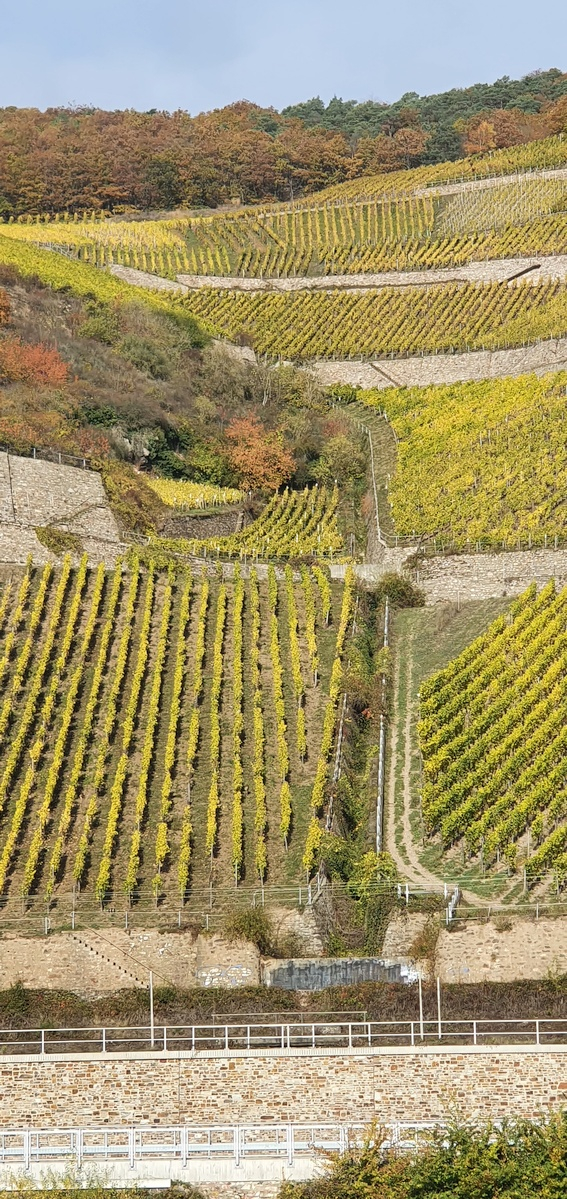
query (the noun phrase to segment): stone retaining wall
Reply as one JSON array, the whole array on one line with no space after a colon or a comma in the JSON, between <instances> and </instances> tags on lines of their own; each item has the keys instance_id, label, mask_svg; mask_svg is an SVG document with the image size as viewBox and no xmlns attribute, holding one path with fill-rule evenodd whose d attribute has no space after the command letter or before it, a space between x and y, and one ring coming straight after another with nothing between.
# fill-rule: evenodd
<instances>
[{"instance_id":1,"label":"stone retaining wall","mask_svg":"<svg viewBox=\"0 0 567 1199\"><path fill-rule=\"evenodd\" d=\"M36 459L17 456L0 452L0 562L24 563L30 553L38 564L58 560L37 538L34 527L51 527L78 535L92 565L102 561L112 565L123 548L117 524L109 505L100 476L97 472Z\"/></svg>"},{"instance_id":2,"label":"stone retaining wall","mask_svg":"<svg viewBox=\"0 0 567 1199\"><path fill-rule=\"evenodd\" d=\"M449 384L461 381L472 381L534 373L538 375L565 369L567 365L567 337L512 349L476 351L452 354L442 354L408 358L378 359L372 362L363 362L351 360L315 362L306 367L324 387L335 383L347 383L365 388L383 389L393 386L427 386L431 384Z\"/></svg>"},{"instance_id":3,"label":"stone retaining wall","mask_svg":"<svg viewBox=\"0 0 567 1199\"><path fill-rule=\"evenodd\" d=\"M563 1105L567 1096L567 1047L468 1047L355 1051L336 1050L205 1054L196 1057L180 1054L85 1055L79 1060L0 1058L0 1089L4 1100L0 1112L0 1127L59 1127L138 1124L204 1123L303 1122L315 1118L319 1122L442 1122L456 1117L485 1120L536 1115Z\"/></svg>"},{"instance_id":4,"label":"stone retaining wall","mask_svg":"<svg viewBox=\"0 0 567 1199\"><path fill-rule=\"evenodd\" d=\"M219 935L196 935L187 931L167 934L152 930L129 933L117 930L77 930L75 934L65 933L33 938L6 936L0 939L0 985L5 988L19 981L29 988L65 989L87 996L148 985L149 970L153 970L156 986L168 983L181 987L202 986L251 986L259 984L259 955L255 946L248 942L235 943L226 941Z\"/></svg>"},{"instance_id":5,"label":"stone retaining wall","mask_svg":"<svg viewBox=\"0 0 567 1199\"><path fill-rule=\"evenodd\" d=\"M549 550L541 549L512 552L451 555L422 559L416 571L412 571L412 578L425 593L427 602L478 600L519 594L534 581L541 587L551 578L555 578L558 588L567 585L567 549Z\"/></svg>"},{"instance_id":6,"label":"stone retaining wall","mask_svg":"<svg viewBox=\"0 0 567 1199\"><path fill-rule=\"evenodd\" d=\"M567 974L567 921L564 916L536 918L535 904L531 918L511 915L504 910L494 913L491 919L472 919L459 922L450 929L441 925L434 953L434 974L440 978L442 984L464 983L507 982L529 979L534 981ZM421 960L418 964L412 956L412 948L432 916L421 913L402 912L396 914L389 924L384 938L383 953L385 957L418 966L425 977L430 973L430 961Z\"/></svg>"}]
</instances>

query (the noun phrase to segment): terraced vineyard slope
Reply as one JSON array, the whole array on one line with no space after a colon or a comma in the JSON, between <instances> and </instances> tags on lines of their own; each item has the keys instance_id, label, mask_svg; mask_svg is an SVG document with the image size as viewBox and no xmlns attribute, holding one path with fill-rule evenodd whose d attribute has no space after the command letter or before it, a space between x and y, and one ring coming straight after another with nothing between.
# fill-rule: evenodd
<instances>
[{"instance_id":1,"label":"terraced vineyard slope","mask_svg":"<svg viewBox=\"0 0 567 1199\"><path fill-rule=\"evenodd\" d=\"M320 568L259 579L254 571L245 580L237 568L232 577L167 571L119 563L113 573L89 569L85 558L75 569L67 558L60 569L36 570L30 561L21 579L0 589L0 893L15 900L39 893L52 901L74 886L104 904L117 895L154 897L178 906L211 881L223 884L296 881L316 866L313 845L319 837L338 707L342 657L352 610L353 582L332 585Z\"/></svg>"},{"instance_id":2,"label":"terraced vineyard slope","mask_svg":"<svg viewBox=\"0 0 567 1199\"><path fill-rule=\"evenodd\" d=\"M345 549L337 518L339 499L338 486L331 490L323 486L307 487L301 492L287 489L282 493L275 493L259 517L238 533L223 538L160 540L160 546L186 554L257 560L267 558L271 560L299 558L312 555L317 558L332 558Z\"/></svg>"},{"instance_id":3,"label":"terraced vineyard slope","mask_svg":"<svg viewBox=\"0 0 567 1199\"><path fill-rule=\"evenodd\" d=\"M41 217L6 226L5 236L60 248L99 268L115 263L175 280L178 275L277 277L421 268L459 264L482 258L564 252L567 245L567 189L565 144L557 138L492 156L375 176L365 176L290 206L255 207L227 214L160 221L105 221L105 213L79 219ZM551 165L560 169L539 174L516 174L530 167Z\"/></svg>"},{"instance_id":4,"label":"terraced vineyard slope","mask_svg":"<svg viewBox=\"0 0 567 1199\"><path fill-rule=\"evenodd\" d=\"M421 684L419 738L423 764L422 811L427 833L440 837L446 849L462 842L468 856L479 856L486 868L506 863L510 871L523 870L528 884L534 883L552 869L561 883L567 876L567 589L557 594L552 581L538 593L534 584L478 638L442 670Z\"/></svg>"},{"instance_id":5,"label":"terraced vineyard slope","mask_svg":"<svg viewBox=\"0 0 567 1199\"><path fill-rule=\"evenodd\" d=\"M533 375L451 385L359 392L359 402L350 411L373 425L378 440L375 456L383 459L389 473L388 496L392 520L385 520L386 531L435 546L462 549L549 546L563 543L567 534L567 473L565 392L567 376L565 372L537 377ZM381 414L385 412L390 428L386 426Z\"/></svg>"},{"instance_id":6,"label":"terraced vineyard slope","mask_svg":"<svg viewBox=\"0 0 567 1199\"><path fill-rule=\"evenodd\" d=\"M498 283L481 285L452 283L433 289L422 287L385 287L360 293L333 291L303 291L292 295L232 292L203 289L184 297L180 305L208 328L234 341L243 335L251 338L257 351L274 359L280 355L298 362L321 359L430 354L459 349L495 349L563 335L567 329L567 288L557 281L536 285L524 283L514 286Z\"/></svg>"}]
</instances>

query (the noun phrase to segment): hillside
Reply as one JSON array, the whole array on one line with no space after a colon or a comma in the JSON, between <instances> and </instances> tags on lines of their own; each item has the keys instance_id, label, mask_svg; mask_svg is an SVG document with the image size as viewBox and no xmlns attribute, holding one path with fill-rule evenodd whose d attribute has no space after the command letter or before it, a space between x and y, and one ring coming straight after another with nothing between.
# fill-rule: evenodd
<instances>
[{"instance_id":1,"label":"hillside","mask_svg":"<svg viewBox=\"0 0 567 1199\"><path fill-rule=\"evenodd\" d=\"M248 208L229 213L157 220L121 220L93 212L73 221L68 215L22 218L1 228L1 236L64 250L94 265L122 264L175 280L179 274L261 277L313 276L459 265L468 261L538 253L560 253L565 245L565 229L567 144L561 136L528 145L429 167L366 176L291 205Z\"/></svg>"},{"instance_id":2,"label":"hillside","mask_svg":"<svg viewBox=\"0 0 567 1199\"><path fill-rule=\"evenodd\" d=\"M7 224L0 237L0 261L27 275L37 274L47 283L86 296L91 288L101 304L141 303L176 322L189 321L193 345L208 335L249 345L272 362L363 359L514 347L566 334L565 286L567 143L559 137L484 156L364 180L364 194L356 182L335 193L321 192L306 206L162 221L38 219ZM293 294L265 282L269 278L294 281ZM131 282L112 276L107 267L124 272ZM166 291L180 281L186 294ZM108 325L98 336L113 341ZM332 281L328 290L309 281ZM227 287L214 288L215 279L226 279Z\"/></svg>"},{"instance_id":3,"label":"hillside","mask_svg":"<svg viewBox=\"0 0 567 1199\"><path fill-rule=\"evenodd\" d=\"M538 895L562 884L563 839L562 757L553 758L553 794L538 787L548 761L536 739L516 761L514 747L532 721L554 735L563 710L562 640L565 525L565 372L423 387L388 387L396 359L431 355L516 346L519 372L524 346L567 335L567 145L560 135L463 159L365 177L291 205L140 221L100 215L25 218L4 225L0 234L0 441L14 453L75 454L100 476L117 525L112 555L96 557L83 528L67 544L49 514L39 522L47 574L29 562L23 585L6 575L0 762L0 894L57 902L80 886L83 904L148 903L168 913L180 902L200 912L205 891L298 883L323 871L348 888L356 944L376 945L366 882L408 877L429 889L448 877L464 880L468 895L517 899L531 870ZM320 387L306 365L374 360L380 391ZM426 735L427 696L479 653L474 695L463 686L460 718L433 710ZM487 734L508 719L498 745L516 764L484 803L483 782L494 758ZM505 710L488 674L504 628ZM475 821L501 819L509 830L480 853ZM384 858L376 858L377 790L384 779ZM40 677L31 671L31 633L39 639Z\"/></svg>"},{"instance_id":4,"label":"hillside","mask_svg":"<svg viewBox=\"0 0 567 1199\"><path fill-rule=\"evenodd\" d=\"M28 453L36 445L79 456L100 472L121 528L125 533L155 531L172 521L165 504L146 483L150 473L212 486L242 489L248 519L258 514L265 498L287 481L300 488L317 483L332 484L337 472L333 457L333 445L340 451L340 421L328 429L328 401L312 380L287 368L274 372L212 342L206 330L176 303L123 283L92 267L32 246L5 241L0 257L0 376L3 388L0 442L17 453Z\"/></svg>"}]
</instances>

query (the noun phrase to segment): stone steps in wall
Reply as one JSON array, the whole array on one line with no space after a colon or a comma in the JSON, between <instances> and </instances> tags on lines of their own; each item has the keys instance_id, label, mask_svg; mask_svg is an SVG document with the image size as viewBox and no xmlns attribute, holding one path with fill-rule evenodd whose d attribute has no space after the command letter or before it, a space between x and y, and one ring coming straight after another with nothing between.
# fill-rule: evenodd
<instances>
[{"instance_id":1,"label":"stone steps in wall","mask_svg":"<svg viewBox=\"0 0 567 1199\"><path fill-rule=\"evenodd\" d=\"M130 966L126 966L120 963L115 956L110 956L108 950L113 947L104 943L104 949L100 947L100 941L94 944L86 938L76 933L72 934L74 940L91 954L100 960L100 962L111 966L127 979L130 983L134 983L136 986L147 987L148 983L147 977L143 977L135 972ZM115 954L120 954L120 950L115 949Z\"/></svg>"}]
</instances>

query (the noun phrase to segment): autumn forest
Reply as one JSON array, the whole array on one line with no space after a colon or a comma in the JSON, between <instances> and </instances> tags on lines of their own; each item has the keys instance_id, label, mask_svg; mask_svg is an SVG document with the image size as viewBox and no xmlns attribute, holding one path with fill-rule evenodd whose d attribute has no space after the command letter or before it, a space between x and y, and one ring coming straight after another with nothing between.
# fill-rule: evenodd
<instances>
[{"instance_id":1,"label":"autumn forest","mask_svg":"<svg viewBox=\"0 0 567 1199\"><path fill-rule=\"evenodd\" d=\"M452 159L536 140L562 132L567 122L567 75L554 68L514 81L506 79L429 97L408 94L392 105L334 99L326 107L318 98L279 112L244 101L193 117L184 111L164 112L106 111L84 107L40 110L9 107L0 110L0 217L5 220L24 214L99 209L119 211L211 207L226 203L287 200L358 176Z\"/></svg>"}]
</instances>

